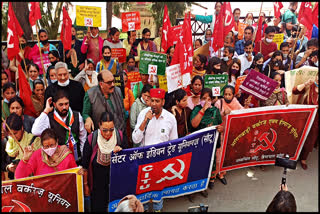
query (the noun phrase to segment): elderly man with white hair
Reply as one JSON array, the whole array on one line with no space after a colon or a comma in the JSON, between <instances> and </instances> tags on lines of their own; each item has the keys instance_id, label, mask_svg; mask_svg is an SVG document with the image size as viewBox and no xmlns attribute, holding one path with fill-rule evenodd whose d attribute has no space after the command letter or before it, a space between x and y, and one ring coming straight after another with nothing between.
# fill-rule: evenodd
<instances>
[{"instance_id":1,"label":"elderly man with white hair","mask_svg":"<svg viewBox=\"0 0 320 214\"><path fill-rule=\"evenodd\" d=\"M59 62L55 64L55 68L57 76L57 82L54 83L49 86L45 91L45 96L44 100L46 100L50 97L54 96L58 90L62 90L66 92L69 96L70 102L70 107L74 110L80 112L82 112L83 108L83 100L85 93L84 88L83 90L82 84L77 81L76 81L69 79L69 74L67 64L63 62Z\"/></svg>"}]
</instances>

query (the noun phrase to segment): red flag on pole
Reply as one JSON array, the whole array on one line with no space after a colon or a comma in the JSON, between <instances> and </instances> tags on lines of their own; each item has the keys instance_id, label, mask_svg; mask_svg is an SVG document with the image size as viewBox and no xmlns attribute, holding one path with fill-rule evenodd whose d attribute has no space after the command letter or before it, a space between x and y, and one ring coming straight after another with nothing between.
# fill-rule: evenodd
<instances>
[{"instance_id":1,"label":"red flag on pole","mask_svg":"<svg viewBox=\"0 0 320 214\"><path fill-rule=\"evenodd\" d=\"M262 17L261 15L258 23L258 27L256 32L255 43L259 42L261 40L262 36Z\"/></svg>"},{"instance_id":2,"label":"red flag on pole","mask_svg":"<svg viewBox=\"0 0 320 214\"><path fill-rule=\"evenodd\" d=\"M25 114L33 117L37 117L36 114L36 112L33 105L31 97L32 96L32 92L30 86L22 69L20 64L18 65L19 83L19 89L20 87L19 94L20 97L23 101L25 106L24 113Z\"/></svg>"},{"instance_id":3,"label":"red flag on pole","mask_svg":"<svg viewBox=\"0 0 320 214\"><path fill-rule=\"evenodd\" d=\"M307 29L311 31L313 26L313 14L311 2L302 2L300 8L298 16L298 19L299 23L304 25Z\"/></svg>"},{"instance_id":4,"label":"red flag on pole","mask_svg":"<svg viewBox=\"0 0 320 214\"><path fill-rule=\"evenodd\" d=\"M24 33L13 11L11 2L9 2L8 13L8 20L7 39L8 44L7 47L7 55L9 60L11 60L18 54L19 54L20 49L19 48L19 40L18 36L20 36L21 37Z\"/></svg>"},{"instance_id":5,"label":"red flag on pole","mask_svg":"<svg viewBox=\"0 0 320 214\"><path fill-rule=\"evenodd\" d=\"M64 50L69 50L71 49L72 35L71 30L72 26L72 22L71 19L68 14L68 13L64 6L63 9L63 21L61 30L60 34L60 38L63 44Z\"/></svg>"},{"instance_id":6,"label":"red flag on pole","mask_svg":"<svg viewBox=\"0 0 320 214\"><path fill-rule=\"evenodd\" d=\"M313 19L312 17L313 23L314 24L318 27L318 22L319 18L318 20L319 13L318 8L318 2L316 2L313 10L312 15Z\"/></svg>"},{"instance_id":7,"label":"red flag on pole","mask_svg":"<svg viewBox=\"0 0 320 214\"><path fill-rule=\"evenodd\" d=\"M210 45L209 49L211 53L209 54L212 55L213 51L216 52L216 51L224 46L224 34L221 32L224 32L224 20L223 20L225 8L225 4L222 4L220 12L216 19L214 27L214 31L213 31L210 43Z\"/></svg>"},{"instance_id":8,"label":"red flag on pole","mask_svg":"<svg viewBox=\"0 0 320 214\"><path fill-rule=\"evenodd\" d=\"M169 47L173 45L173 41L170 41L172 36L171 29L171 24L170 19L168 13L167 5L165 5L164 8L163 24L162 27L162 37L161 46L163 49L165 53Z\"/></svg>"},{"instance_id":9,"label":"red flag on pole","mask_svg":"<svg viewBox=\"0 0 320 214\"><path fill-rule=\"evenodd\" d=\"M224 11L223 9L224 15L224 39L227 35L230 32L234 26L235 20L234 22L234 17L231 9L231 5L230 2L225 2L224 5Z\"/></svg>"},{"instance_id":10,"label":"red flag on pole","mask_svg":"<svg viewBox=\"0 0 320 214\"><path fill-rule=\"evenodd\" d=\"M42 18L41 15L40 7L40 3L38 2L30 2L31 5L29 13L29 20L31 27L35 25L36 25L36 21Z\"/></svg>"},{"instance_id":11,"label":"red flag on pole","mask_svg":"<svg viewBox=\"0 0 320 214\"><path fill-rule=\"evenodd\" d=\"M275 18L279 18L281 14L280 9L284 7L283 6L282 2L275 2L273 3L274 7L274 14Z\"/></svg>"}]
</instances>

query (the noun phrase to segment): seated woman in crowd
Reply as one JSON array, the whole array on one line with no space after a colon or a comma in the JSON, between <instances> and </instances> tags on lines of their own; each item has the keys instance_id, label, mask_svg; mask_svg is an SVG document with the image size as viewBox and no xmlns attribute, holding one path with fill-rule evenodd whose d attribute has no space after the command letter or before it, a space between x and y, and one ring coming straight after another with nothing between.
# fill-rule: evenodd
<instances>
[{"instance_id":1,"label":"seated woman in crowd","mask_svg":"<svg viewBox=\"0 0 320 214\"><path fill-rule=\"evenodd\" d=\"M201 76L201 77L205 75L206 74L206 70L205 69L207 61L207 57L201 54L199 54L195 56L194 60L194 64L192 73L191 78L192 78L197 75Z\"/></svg>"},{"instance_id":2,"label":"seated woman in crowd","mask_svg":"<svg viewBox=\"0 0 320 214\"><path fill-rule=\"evenodd\" d=\"M56 71L54 66L49 66L47 69L46 77L48 81L48 86L49 86L57 81L57 76Z\"/></svg>"},{"instance_id":3,"label":"seated woman in crowd","mask_svg":"<svg viewBox=\"0 0 320 214\"><path fill-rule=\"evenodd\" d=\"M175 117L177 121L178 137L180 138L186 136L189 132L190 123L189 118L190 118L191 110L187 105L187 101L188 97L186 91L182 90L184 89L179 89L175 91L173 97L175 106L172 106L170 111Z\"/></svg>"},{"instance_id":4,"label":"seated woman in crowd","mask_svg":"<svg viewBox=\"0 0 320 214\"><path fill-rule=\"evenodd\" d=\"M126 57L127 68L123 70L126 72L139 72L139 70L136 66L135 57L132 55L130 55Z\"/></svg>"},{"instance_id":5,"label":"seated woman in crowd","mask_svg":"<svg viewBox=\"0 0 320 214\"><path fill-rule=\"evenodd\" d=\"M23 156L17 167L15 175L16 179L27 177L32 174L33 176L42 175L77 167L74 157L72 153L66 145L58 145L58 137L53 129L48 128L43 131L41 135L41 149L38 149L31 146L25 146Z\"/></svg>"},{"instance_id":6,"label":"seated woman in crowd","mask_svg":"<svg viewBox=\"0 0 320 214\"><path fill-rule=\"evenodd\" d=\"M99 28L97 27L90 27L88 31L86 36L84 38L81 47L81 53L85 55L86 54L88 59L89 58L92 59L95 65L103 58L101 50L102 50L103 46L103 40L99 35Z\"/></svg>"},{"instance_id":7,"label":"seated woman in crowd","mask_svg":"<svg viewBox=\"0 0 320 214\"><path fill-rule=\"evenodd\" d=\"M167 50L166 55L167 53L167 61L166 65L167 67L170 66L172 60L173 54L174 56L175 46L170 46Z\"/></svg>"},{"instance_id":8,"label":"seated woman in crowd","mask_svg":"<svg viewBox=\"0 0 320 214\"><path fill-rule=\"evenodd\" d=\"M228 85L230 85L234 87L236 82L236 80L240 74L241 66L241 62L238 58L234 58L233 57L231 66L228 72Z\"/></svg>"},{"instance_id":9,"label":"seated woman in crowd","mask_svg":"<svg viewBox=\"0 0 320 214\"><path fill-rule=\"evenodd\" d=\"M187 103L188 107L192 110L194 107L200 103L200 98L201 92L204 86L204 81L201 76L197 75L192 78L191 83L187 88L186 91L188 96Z\"/></svg>"},{"instance_id":10,"label":"seated woman in crowd","mask_svg":"<svg viewBox=\"0 0 320 214\"><path fill-rule=\"evenodd\" d=\"M82 85L85 91L85 92L91 88L92 87L98 85L98 81L97 77L98 75L95 69L93 60L89 59L86 59L86 65L84 69L74 78L75 81L79 81Z\"/></svg>"},{"instance_id":11,"label":"seated woman in crowd","mask_svg":"<svg viewBox=\"0 0 320 214\"><path fill-rule=\"evenodd\" d=\"M90 188L91 194L91 201L92 211L102 212L106 212L108 208L109 198L110 170L111 152L117 153L123 149L120 147L123 136L121 131L116 129L114 125L114 116L108 112L103 112L100 119L99 125L99 129L90 134L84 146L83 153L83 159L82 161L84 169L88 170L88 183Z\"/></svg>"},{"instance_id":12,"label":"seated woman in crowd","mask_svg":"<svg viewBox=\"0 0 320 214\"><path fill-rule=\"evenodd\" d=\"M106 69L112 72L112 74L118 74L120 71L120 66L116 59L112 59L111 56L111 48L108 46L103 46L102 51L103 59L102 59L97 63L96 68L96 72L98 73L103 70Z\"/></svg>"},{"instance_id":13,"label":"seated woman in crowd","mask_svg":"<svg viewBox=\"0 0 320 214\"><path fill-rule=\"evenodd\" d=\"M222 74L221 65L221 59L217 57L213 57L209 59L208 66L206 74Z\"/></svg>"},{"instance_id":14,"label":"seated woman in crowd","mask_svg":"<svg viewBox=\"0 0 320 214\"><path fill-rule=\"evenodd\" d=\"M253 61L250 67L244 71L243 75L247 75L250 71L252 69L258 72L263 73L263 61L264 63L263 55L260 53L259 53L254 56Z\"/></svg>"},{"instance_id":15,"label":"seated woman in crowd","mask_svg":"<svg viewBox=\"0 0 320 214\"><path fill-rule=\"evenodd\" d=\"M116 27L112 27L111 29L110 27L108 34L109 38L108 38L105 40L104 41L103 46L109 46L111 48L123 48L123 45L119 38L120 34L120 32Z\"/></svg>"},{"instance_id":16,"label":"seated woman in crowd","mask_svg":"<svg viewBox=\"0 0 320 214\"><path fill-rule=\"evenodd\" d=\"M48 51L56 50L57 52L57 49L54 45L49 43L48 40L48 32L44 29L40 29L38 33L39 38L40 42L40 49L42 54L47 54L50 52ZM38 56L40 55L38 43L36 43L33 47L29 56L29 60L32 60L32 56Z\"/></svg>"},{"instance_id":17,"label":"seated woman in crowd","mask_svg":"<svg viewBox=\"0 0 320 214\"><path fill-rule=\"evenodd\" d=\"M126 56L132 55L133 57L134 55L134 61L138 62L139 60L137 46L138 48L138 42L136 40L136 30L132 30L134 31L128 31L127 34L128 35L128 39L123 40L123 48L127 49L126 50Z\"/></svg>"},{"instance_id":18,"label":"seated woman in crowd","mask_svg":"<svg viewBox=\"0 0 320 214\"><path fill-rule=\"evenodd\" d=\"M56 50L51 50L53 51L49 51L48 58L49 56L49 60L51 64L51 65L55 66L56 63L59 62L61 57L58 51Z\"/></svg>"},{"instance_id":19,"label":"seated woman in crowd","mask_svg":"<svg viewBox=\"0 0 320 214\"><path fill-rule=\"evenodd\" d=\"M202 40L201 39L197 39L196 41L195 39L194 46L194 50L195 50L202 46Z\"/></svg>"},{"instance_id":20,"label":"seated woman in crowd","mask_svg":"<svg viewBox=\"0 0 320 214\"><path fill-rule=\"evenodd\" d=\"M44 108L44 98L45 86L42 80L38 79L33 82L33 90L32 95L31 97L34 108L36 112L36 117L40 116L40 115Z\"/></svg>"},{"instance_id":21,"label":"seated woman in crowd","mask_svg":"<svg viewBox=\"0 0 320 214\"><path fill-rule=\"evenodd\" d=\"M278 50L274 52L269 63L266 66L263 71L264 74L269 77L274 76L275 73L280 73L282 78L283 79L284 77L284 73L285 73L284 69L283 60L283 55L281 51ZM281 87L284 87L284 79L283 81L282 79Z\"/></svg>"},{"instance_id":22,"label":"seated woman in crowd","mask_svg":"<svg viewBox=\"0 0 320 214\"><path fill-rule=\"evenodd\" d=\"M212 90L208 88L204 88L201 93L201 97L200 98L201 100L199 105L195 106L195 107L191 113L190 117L191 125L191 132L195 131L208 127L217 125L217 129L221 134L223 130L223 126L221 126L222 120L221 115L219 109L212 105L213 96L212 95ZM214 185L214 182L216 178L216 162L214 161L211 175L209 183L209 188L212 189ZM208 195L205 190L204 192L204 196ZM217 148L221 147L217 145ZM216 158L213 159L216 160Z\"/></svg>"},{"instance_id":23,"label":"seated woman in crowd","mask_svg":"<svg viewBox=\"0 0 320 214\"><path fill-rule=\"evenodd\" d=\"M22 161L24 154L24 149L29 146L35 150L39 149L40 147L40 138L29 133L24 130L22 119L21 117L14 113L13 113L7 118L6 123L7 123L6 130L9 136L6 146L6 151L9 156L14 158L18 161L22 162ZM15 173L16 164L11 164L13 165L8 165L8 170L14 173ZM16 173L16 178L21 178L17 175ZM21 169L24 171L27 169Z\"/></svg>"},{"instance_id":24,"label":"seated woman in crowd","mask_svg":"<svg viewBox=\"0 0 320 214\"><path fill-rule=\"evenodd\" d=\"M9 107L8 105L10 100L15 96L16 96L16 89L15 85L11 82L8 82L4 84L3 87L2 92L3 90L3 98L1 108L2 106L2 118L5 119L9 116L10 112Z\"/></svg>"},{"instance_id":25,"label":"seated woman in crowd","mask_svg":"<svg viewBox=\"0 0 320 214\"><path fill-rule=\"evenodd\" d=\"M157 48L154 42L150 40L151 32L148 28L144 28L142 32L142 40L139 44L137 50L138 48L138 55L140 59L140 52L141 50L146 51L157 52Z\"/></svg>"},{"instance_id":26,"label":"seated woman in crowd","mask_svg":"<svg viewBox=\"0 0 320 214\"><path fill-rule=\"evenodd\" d=\"M33 82L37 79L42 79L39 76L39 66L37 64L31 63L27 66L27 71L29 75L29 82L31 90L31 92L34 88L33 87Z\"/></svg>"}]
</instances>

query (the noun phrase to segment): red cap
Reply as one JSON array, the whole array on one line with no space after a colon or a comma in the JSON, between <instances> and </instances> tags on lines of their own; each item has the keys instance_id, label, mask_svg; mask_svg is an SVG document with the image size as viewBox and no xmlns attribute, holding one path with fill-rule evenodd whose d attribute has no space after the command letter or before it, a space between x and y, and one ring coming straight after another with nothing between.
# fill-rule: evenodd
<instances>
[{"instance_id":1,"label":"red cap","mask_svg":"<svg viewBox=\"0 0 320 214\"><path fill-rule=\"evenodd\" d=\"M165 90L160 88L152 88L150 91L150 96L156 98L164 99L165 97Z\"/></svg>"}]
</instances>

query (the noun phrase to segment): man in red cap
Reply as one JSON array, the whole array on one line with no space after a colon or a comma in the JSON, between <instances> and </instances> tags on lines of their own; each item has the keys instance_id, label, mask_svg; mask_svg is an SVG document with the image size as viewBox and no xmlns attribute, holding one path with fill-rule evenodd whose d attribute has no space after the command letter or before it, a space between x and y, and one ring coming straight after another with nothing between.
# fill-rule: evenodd
<instances>
[{"instance_id":1,"label":"man in red cap","mask_svg":"<svg viewBox=\"0 0 320 214\"><path fill-rule=\"evenodd\" d=\"M173 140L178 138L177 127L177 123L174 115L163 108L165 101L165 90L157 88L150 89L151 102L151 106L141 111L139 114L135 128L132 134L132 138L134 143L139 145L140 147L158 144L166 141ZM163 204L162 200L157 203L153 203L153 209L156 211L161 211ZM148 211L148 203L144 205L144 209Z\"/></svg>"}]
</instances>

